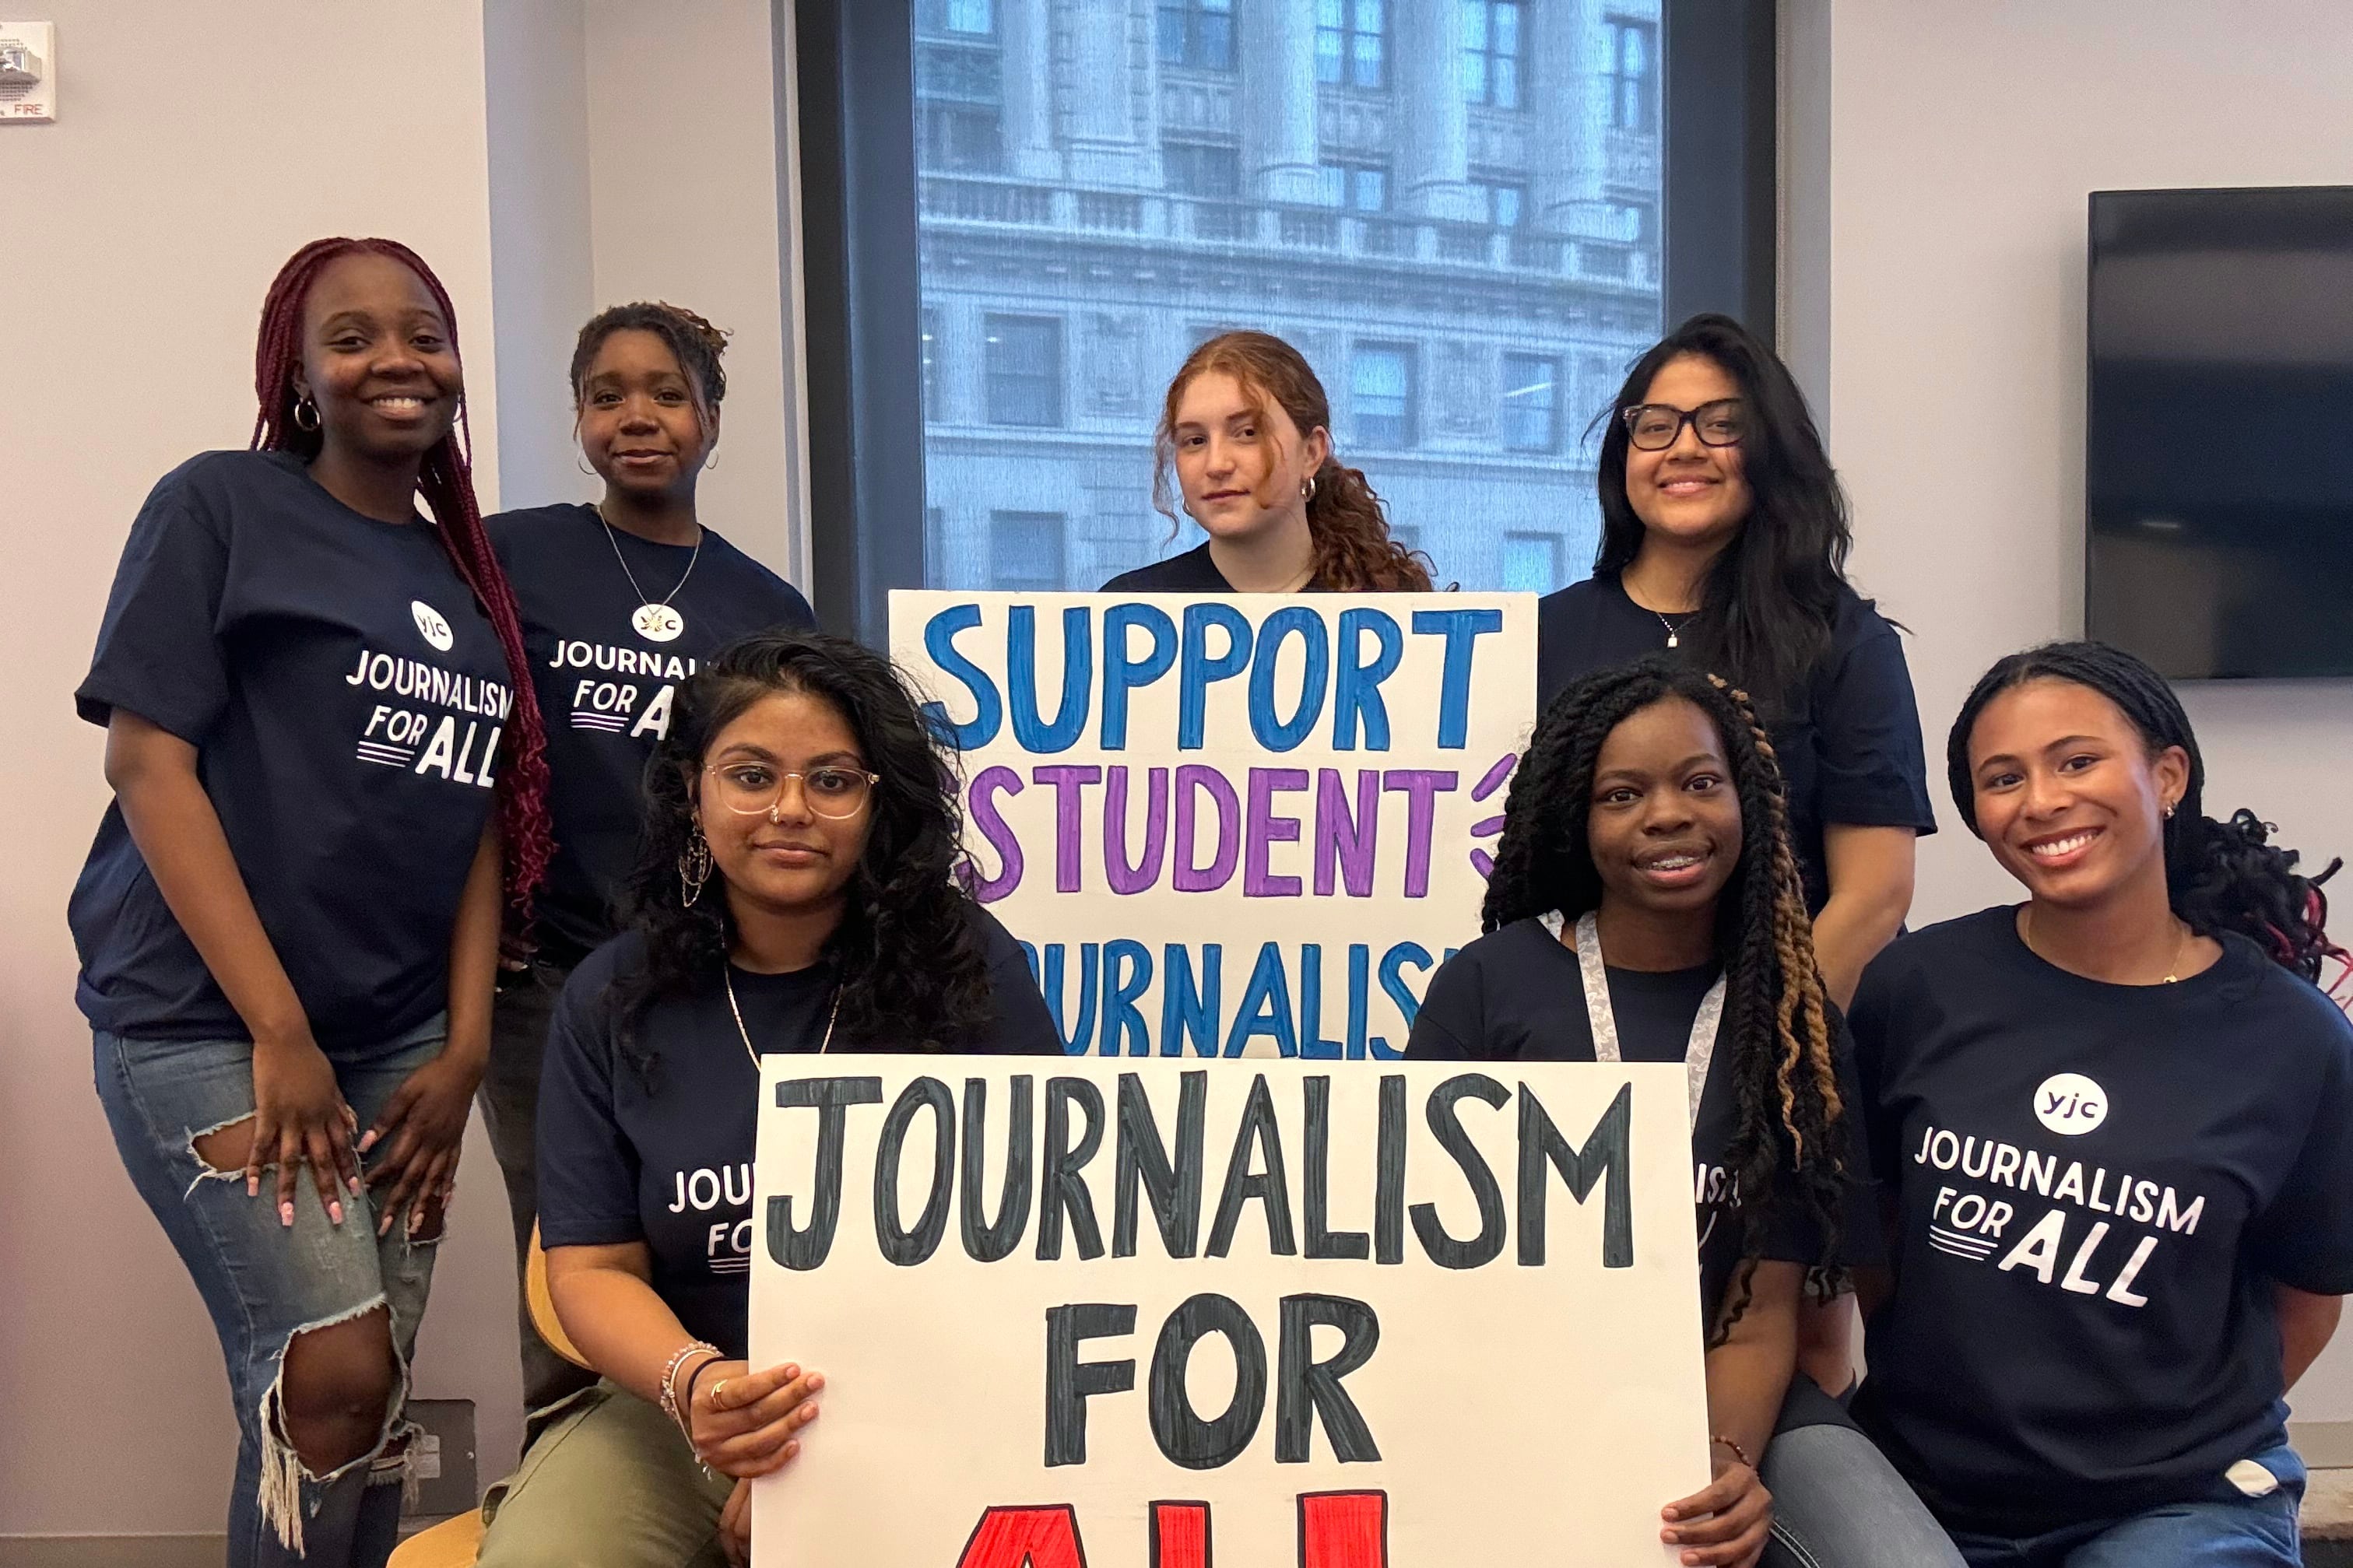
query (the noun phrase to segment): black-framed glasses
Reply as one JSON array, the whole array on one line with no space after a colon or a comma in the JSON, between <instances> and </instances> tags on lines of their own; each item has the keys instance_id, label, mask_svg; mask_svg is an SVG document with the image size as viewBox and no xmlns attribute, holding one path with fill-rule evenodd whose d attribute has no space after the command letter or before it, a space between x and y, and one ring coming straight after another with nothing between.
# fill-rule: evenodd
<instances>
[{"instance_id":1,"label":"black-framed glasses","mask_svg":"<svg viewBox=\"0 0 2353 1568\"><path fill-rule=\"evenodd\" d=\"M1746 403L1737 397L1713 401L1688 411L1661 404L1638 405L1624 409L1620 416L1633 447L1647 451L1662 451L1673 446L1687 424L1704 445L1715 448L1738 445L1746 434Z\"/></svg>"},{"instance_id":2,"label":"black-framed glasses","mask_svg":"<svg viewBox=\"0 0 2353 1568\"><path fill-rule=\"evenodd\" d=\"M872 785L880 782L880 774L830 764L801 772L780 771L763 763L746 762L706 767L705 775L714 781L712 792L719 805L738 815L770 815L780 806L786 785L797 782L810 813L831 821L854 817L864 807Z\"/></svg>"}]
</instances>

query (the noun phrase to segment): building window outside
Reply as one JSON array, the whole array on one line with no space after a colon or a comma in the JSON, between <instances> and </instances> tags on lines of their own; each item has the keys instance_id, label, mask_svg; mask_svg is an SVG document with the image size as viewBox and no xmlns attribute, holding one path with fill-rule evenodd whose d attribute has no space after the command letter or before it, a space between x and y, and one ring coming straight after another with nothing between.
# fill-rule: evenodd
<instances>
[{"instance_id":1,"label":"building window outside","mask_svg":"<svg viewBox=\"0 0 2353 1568\"><path fill-rule=\"evenodd\" d=\"M1504 109L1519 109L1523 100L1523 71L1524 8L1519 0L1461 0L1463 28L1462 75L1466 101Z\"/></svg>"},{"instance_id":2,"label":"building window outside","mask_svg":"<svg viewBox=\"0 0 2353 1568\"><path fill-rule=\"evenodd\" d=\"M1386 22L1386 0L1316 0L1316 55L1318 82L1373 89L1384 89L1388 86Z\"/></svg>"},{"instance_id":3,"label":"building window outside","mask_svg":"<svg viewBox=\"0 0 2353 1568\"><path fill-rule=\"evenodd\" d=\"M1227 71L1234 69L1234 32L1233 0L1157 0L1157 52L1160 62L1166 65Z\"/></svg>"},{"instance_id":4,"label":"building window outside","mask_svg":"<svg viewBox=\"0 0 2353 1568\"><path fill-rule=\"evenodd\" d=\"M1507 451L1551 453L1558 443L1557 399L1558 361L1549 357L1508 353L1503 356L1504 384L1499 422L1502 444Z\"/></svg>"},{"instance_id":5,"label":"building window outside","mask_svg":"<svg viewBox=\"0 0 2353 1568\"><path fill-rule=\"evenodd\" d=\"M1001 126L1001 60L997 48L961 37L963 30L948 26L958 21L978 23L977 32L985 37L990 19L986 0L975 9L943 0L940 30L955 41L919 41L916 56L916 75L919 164L924 168L954 173L997 173L1003 165Z\"/></svg>"},{"instance_id":6,"label":"building window outside","mask_svg":"<svg viewBox=\"0 0 2353 1568\"><path fill-rule=\"evenodd\" d=\"M1239 156L1236 147L1200 143L1167 142L1163 144L1163 163L1167 188L1173 193L1202 198L1230 199L1239 195L1240 189Z\"/></svg>"},{"instance_id":7,"label":"building window outside","mask_svg":"<svg viewBox=\"0 0 2353 1568\"><path fill-rule=\"evenodd\" d=\"M1358 213L1376 214L1389 210L1389 171L1385 165L1330 162L1318 167L1318 199L1324 205Z\"/></svg>"},{"instance_id":8,"label":"building window outside","mask_svg":"<svg viewBox=\"0 0 2353 1568\"><path fill-rule=\"evenodd\" d=\"M985 334L988 423L999 425L1057 427L1062 424L1062 323L1059 318L992 314L987 315Z\"/></svg>"},{"instance_id":9,"label":"building window outside","mask_svg":"<svg viewBox=\"0 0 2353 1568\"><path fill-rule=\"evenodd\" d=\"M1615 21L1611 22L1611 123L1620 131L1651 133L1657 130L1656 29L1648 23Z\"/></svg>"},{"instance_id":10,"label":"building window outside","mask_svg":"<svg viewBox=\"0 0 2353 1568\"><path fill-rule=\"evenodd\" d=\"M1060 513L994 510L990 514L989 587L1001 590L1029 592L1057 591L1064 586L1064 515Z\"/></svg>"},{"instance_id":11,"label":"building window outside","mask_svg":"<svg viewBox=\"0 0 2353 1568\"><path fill-rule=\"evenodd\" d=\"M924 307L920 315L921 382L923 415L926 423L939 422L945 416L941 395L940 358L941 312L935 308Z\"/></svg>"},{"instance_id":12,"label":"building window outside","mask_svg":"<svg viewBox=\"0 0 2353 1568\"><path fill-rule=\"evenodd\" d=\"M993 37L995 31L993 0L920 0L917 8L917 27L920 32L971 37Z\"/></svg>"},{"instance_id":13,"label":"building window outside","mask_svg":"<svg viewBox=\"0 0 2353 1568\"><path fill-rule=\"evenodd\" d=\"M1550 593L1562 580L1561 539L1556 534L1506 532L1502 555L1502 592Z\"/></svg>"},{"instance_id":14,"label":"building window outside","mask_svg":"<svg viewBox=\"0 0 2353 1568\"><path fill-rule=\"evenodd\" d=\"M1351 369L1351 391L1356 441L1372 448L1402 449L1414 446L1413 392L1413 350L1409 344L1359 343L1355 350Z\"/></svg>"},{"instance_id":15,"label":"building window outside","mask_svg":"<svg viewBox=\"0 0 2353 1568\"><path fill-rule=\"evenodd\" d=\"M1525 184L1516 181L1478 179L1472 183L1482 202L1485 222L1501 228L1516 228L1522 226L1525 210Z\"/></svg>"}]
</instances>

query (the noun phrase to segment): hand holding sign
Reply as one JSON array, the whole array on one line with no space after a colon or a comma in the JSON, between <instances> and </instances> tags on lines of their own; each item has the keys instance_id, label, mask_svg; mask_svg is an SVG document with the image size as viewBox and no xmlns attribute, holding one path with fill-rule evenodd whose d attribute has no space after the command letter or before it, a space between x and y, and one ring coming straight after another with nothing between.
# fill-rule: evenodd
<instances>
[{"instance_id":1,"label":"hand holding sign","mask_svg":"<svg viewBox=\"0 0 2353 1568\"><path fill-rule=\"evenodd\" d=\"M823 1375L787 1363L754 1373L744 1361L720 1362L697 1375L690 1412L693 1446L701 1463L740 1480L776 1472L798 1453L797 1433L817 1418L818 1408L811 1400L825 1386Z\"/></svg>"}]
</instances>

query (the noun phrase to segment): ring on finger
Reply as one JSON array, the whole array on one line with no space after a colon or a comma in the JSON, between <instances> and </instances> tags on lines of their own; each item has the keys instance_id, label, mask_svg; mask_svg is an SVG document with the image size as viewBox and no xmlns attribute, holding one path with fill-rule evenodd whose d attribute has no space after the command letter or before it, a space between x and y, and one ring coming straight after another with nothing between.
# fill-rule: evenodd
<instances>
[{"instance_id":1,"label":"ring on finger","mask_svg":"<svg viewBox=\"0 0 2353 1568\"><path fill-rule=\"evenodd\" d=\"M715 1410L723 1410L726 1408L722 1400L723 1391L730 1380L724 1376L713 1382L711 1391L712 1406Z\"/></svg>"}]
</instances>

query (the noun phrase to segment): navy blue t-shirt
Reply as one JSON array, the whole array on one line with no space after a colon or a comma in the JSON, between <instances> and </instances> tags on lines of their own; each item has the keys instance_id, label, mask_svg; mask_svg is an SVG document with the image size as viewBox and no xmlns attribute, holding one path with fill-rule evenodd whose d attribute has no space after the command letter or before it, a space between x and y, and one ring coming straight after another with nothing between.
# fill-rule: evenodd
<instances>
[{"instance_id":1,"label":"navy blue t-shirt","mask_svg":"<svg viewBox=\"0 0 2353 1568\"><path fill-rule=\"evenodd\" d=\"M1872 605L1841 584L1828 653L1801 690L1788 698L1767 727L1787 785L1790 831L1810 910L1818 912L1830 895L1823 852L1826 825L1909 827L1925 836L1936 830L1915 699L1898 635ZM1538 697L1540 712L1572 682L1598 671L1666 651L1668 628L1659 616L1632 602L1613 573L1586 580L1545 596L1538 605Z\"/></svg>"},{"instance_id":2,"label":"navy blue t-shirt","mask_svg":"<svg viewBox=\"0 0 2353 1568\"><path fill-rule=\"evenodd\" d=\"M386 524L343 507L289 453L217 452L193 458L158 483L134 522L111 590L90 674L75 694L81 717L102 726L120 706L196 747L198 772L267 935L303 1006L316 1042L331 1055L393 1039L446 1007L449 947L460 895L491 807L501 738L512 709L511 676L493 630L427 520ZM81 965L77 1001L94 1026L126 1037L175 1041L245 1037L248 1031L164 902L116 804L108 806L68 910Z\"/></svg>"},{"instance_id":3,"label":"navy blue t-shirt","mask_svg":"<svg viewBox=\"0 0 2353 1568\"><path fill-rule=\"evenodd\" d=\"M643 963L643 938L632 930L601 947L575 970L560 997L550 1031L537 1126L540 1229L545 1247L646 1243L651 1255L652 1285L690 1332L739 1359L746 1353L747 1284L754 1231L751 1201L759 1079L723 988L711 985L691 997L657 999L631 1022L628 1050L622 1049L620 1006L613 987ZM955 1044L959 1052L1062 1055L1060 1041L1019 946L991 914L968 906L988 964L996 1018L977 1037ZM730 971L744 1028L762 1053L816 1053L824 1040L835 987L832 968L822 964L781 975ZM649 1076L637 1063L649 1052L655 1060ZM861 1048L837 1037L834 1050Z\"/></svg>"},{"instance_id":4,"label":"navy blue t-shirt","mask_svg":"<svg viewBox=\"0 0 2353 1568\"><path fill-rule=\"evenodd\" d=\"M615 933L613 906L635 858L639 836L644 769L667 729L678 682L734 637L764 629L813 629L816 618L799 591L706 527L699 557L692 547L655 543L605 526L593 505L565 504L500 513L485 524L517 597L533 677L546 726L552 821L556 850L536 903L538 941L544 958L567 968ZM668 598L681 627L667 640L649 639L632 626L641 604L659 601Z\"/></svg>"},{"instance_id":5,"label":"navy blue t-shirt","mask_svg":"<svg viewBox=\"0 0 2353 1568\"><path fill-rule=\"evenodd\" d=\"M2273 1281L2323 1295L2353 1292L2353 1025L2316 987L2272 963L2249 941L2226 934L2218 963L2175 984L2119 987L2059 970L2024 946L2013 908L1995 908L1898 939L1866 971L1851 1014L1878 1172L1898 1203L1894 1296L1866 1324L1868 1373L1855 1414L1941 1519L1954 1528L2016 1535L2140 1510L2204 1493L2230 1466L2282 1440L2283 1376Z\"/></svg>"},{"instance_id":6,"label":"navy blue t-shirt","mask_svg":"<svg viewBox=\"0 0 2353 1568\"><path fill-rule=\"evenodd\" d=\"M1595 1048L1577 955L1540 921L1530 917L1481 937L1460 951L1433 974L1410 1033L1407 1059L1502 1061L1594 1061ZM1693 1133L1703 1307L1712 1319L1744 1250L1744 1226L1725 1157L1736 1130L1736 1087L1731 1079L1731 1037L1720 1032ZM1711 967L1658 973L1610 967L1605 970L1624 1060L1682 1063L1702 1001L1720 971ZM1836 1257L1824 1257L1825 1238L1793 1191L1786 1187L1761 1239L1761 1258L1810 1264L1876 1264L1883 1258L1859 1119L1852 1119L1850 1199L1841 1215ZM1851 1081L1851 1065L1842 1031L1836 1040L1841 1079Z\"/></svg>"},{"instance_id":7,"label":"navy blue t-shirt","mask_svg":"<svg viewBox=\"0 0 2353 1568\"><path fill-rule=\"evenodd\" d=\"M1205 542L1179 554L1114 576L1103 584L1102 592L1131 594L1154 593L1230 594L1236 592L1211 558L1209 542ZM1322 583L1311 580L1300 592L1324 592Z\"/></svg>"}]
</instances>

